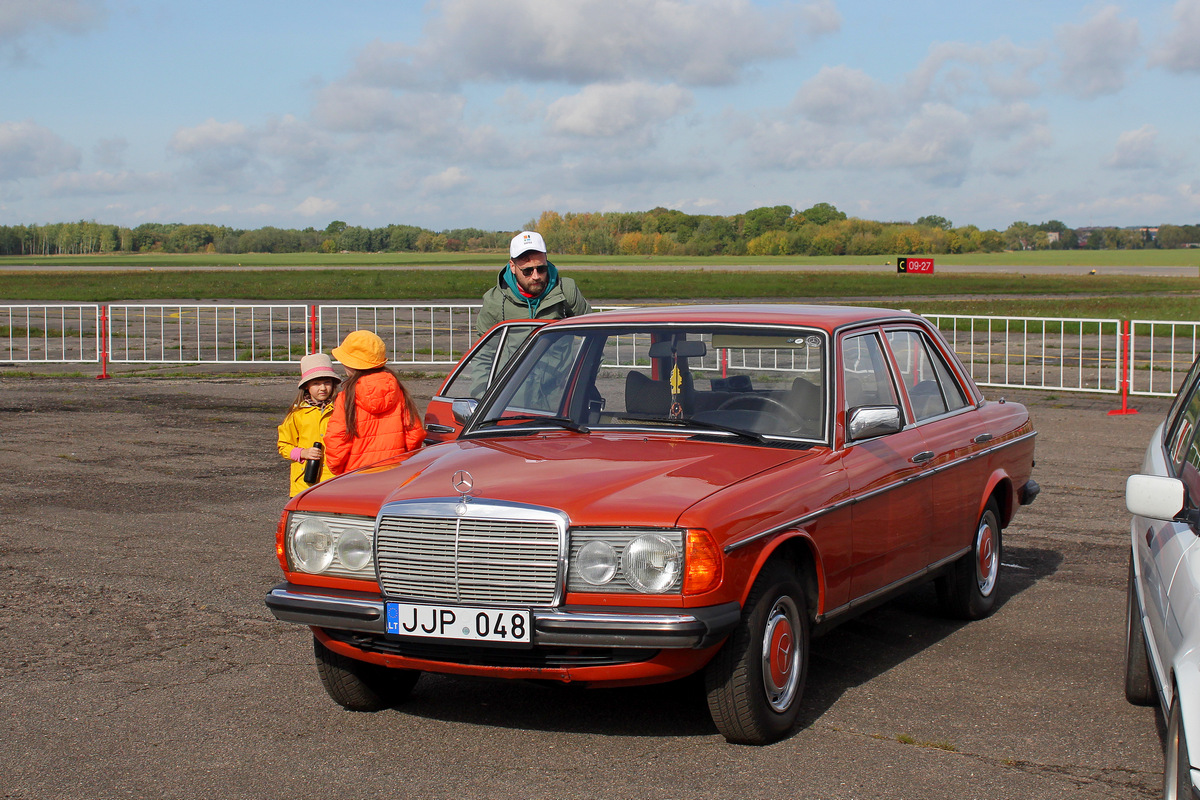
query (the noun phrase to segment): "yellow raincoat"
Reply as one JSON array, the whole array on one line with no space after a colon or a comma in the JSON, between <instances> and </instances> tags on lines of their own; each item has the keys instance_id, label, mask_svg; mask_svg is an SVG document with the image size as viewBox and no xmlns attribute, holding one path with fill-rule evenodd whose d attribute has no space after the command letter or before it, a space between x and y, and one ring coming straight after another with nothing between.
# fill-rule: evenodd
<instances>
[{"instance_id":1,"label":"yellow raincoat","mask_svg":"<svg viewBox=\"0 0 1200 800\"><path fill-rule=\"evenodd\" d=\"M290 497L310 487L303 479L305 462L292 460L293 449L310 447L314 442L323 441L328 422L333 410L333 402L327 402L323 408L306 400L301 406L291 411L278 427L278 453L291 463L290 476ZM327 461L323 461L320 480L326 480L334 476L327 466Z\"/></svg>"}]
</instances>

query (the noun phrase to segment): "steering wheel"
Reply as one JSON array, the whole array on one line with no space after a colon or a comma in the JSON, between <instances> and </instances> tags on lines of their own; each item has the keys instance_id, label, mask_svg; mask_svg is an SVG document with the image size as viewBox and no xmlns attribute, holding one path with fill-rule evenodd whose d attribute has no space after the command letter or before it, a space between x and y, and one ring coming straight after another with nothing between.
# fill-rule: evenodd
<instances>
[{"instance_id":1,"label":"steering wheel","mask_svg":"<svg viewBox=\"0 0 1200 800\"><path fill-rule=\"evenodd\" d=\"M804 421L797 412L778 400L768 396L753 394L745 394L729 398L719 405L716 410L733 410L737 409L756 410L769 413L781 419L791 429L801 429L804 425Z\"/></svg>"}]
</instances>

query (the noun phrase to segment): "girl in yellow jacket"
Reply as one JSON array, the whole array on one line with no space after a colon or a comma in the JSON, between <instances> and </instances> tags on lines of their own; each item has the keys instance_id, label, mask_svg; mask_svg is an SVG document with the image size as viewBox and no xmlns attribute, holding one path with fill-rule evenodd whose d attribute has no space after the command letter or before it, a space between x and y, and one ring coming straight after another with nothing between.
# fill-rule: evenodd
<instances>
[{"instance_id":1,"label":"girl in yellow jacket","mask_svg":"<svg viewBox=\"0 0 1200 800\"><path fill-rule=\"evenodd\" d=\"M328 355L317 353L304 356L301 361L301 378L299 382L298 393L282 423L278 427L278 453L291 462L290 479L290 495L294 496L310 486L304 480L305 460L323 458L322 448L312 446L324 439L328 422L333 410L335 397L340 379L333 370L331 359ZM323 459L320 480L330 479L333 475Z\"/></svg>"}]
</instances>

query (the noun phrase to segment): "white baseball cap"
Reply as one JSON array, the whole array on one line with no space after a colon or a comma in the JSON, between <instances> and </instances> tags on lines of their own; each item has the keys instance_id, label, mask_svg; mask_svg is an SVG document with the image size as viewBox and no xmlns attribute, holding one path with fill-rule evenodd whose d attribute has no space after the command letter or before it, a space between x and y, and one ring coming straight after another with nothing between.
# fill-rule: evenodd
<instances>
[{"instance_id":1,"label":"white baseball cap","mask_svg":"<svg viewBox=\"0 0 1200 800\"><path fill-rule=\"evenodd\" d=\"M543 253L547 252L543 237L539 233L531 231L523 231L512 238L510 245L510 258L514 259L526 252L531 251L535 251Z\"/></svg>"}]
</instances>

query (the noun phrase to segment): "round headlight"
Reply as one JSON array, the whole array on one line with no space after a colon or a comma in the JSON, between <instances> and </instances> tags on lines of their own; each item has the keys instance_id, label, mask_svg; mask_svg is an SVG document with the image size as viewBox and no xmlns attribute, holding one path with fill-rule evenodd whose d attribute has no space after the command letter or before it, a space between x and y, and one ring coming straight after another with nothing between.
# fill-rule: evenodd
<instances>
[{"instance_id":1,"label":"round headlight","mask_svg":"<svg viewBox=\"0 0 1200 800\"><path fill-rule=\"evenodd\" d=\"M321 573L329 567L333 559L333 537L324 522L317 518L308 518L299 523L292 536L292 551L296 565L300 570L311 573Z\"/></svg>"},{"instance_id":2,"label":"round headlight","mask_svg":"<svg viewBox=\"0 0 1200 800\"><path fill-rule=\"evenodd\" d=\"M621 561L623 573L627 581L636 589L645 593L660 593L666 591L675 583L681 572L682 560L677 547L665 538L656 534L646 534L633 539L624 550Z\"/></svg>"},{"instance_id":3,"label":"round headlight","mask_svg":"<svg viewBox=\"0 0 1200 800\"><path fill-rule=\"evenodd\" d=\"M602 585L611 581L616 572L618 564L617 553L611 545L604 541L596 540L583 546L579 551L576 558L577 569L581 578L589 584L594 585Z\"/></svg>"},{"instance_id":4,"label":"round headlight","mask_svg":"<svg viewBox=\"0 0 1200 800\"><path fill-rule=\"evenodd\" d=\"M371 542L365 534L357 530L350 530L343 533L339 538L337 549L338 558L346 568L357 571L362 569L370 563L372 553Z\"/></svg>"}]
</instances>

